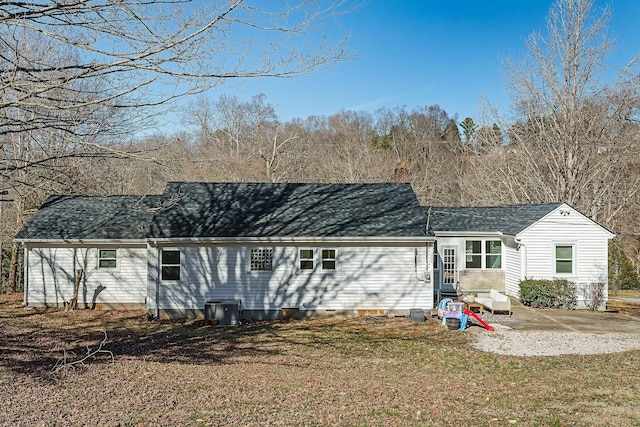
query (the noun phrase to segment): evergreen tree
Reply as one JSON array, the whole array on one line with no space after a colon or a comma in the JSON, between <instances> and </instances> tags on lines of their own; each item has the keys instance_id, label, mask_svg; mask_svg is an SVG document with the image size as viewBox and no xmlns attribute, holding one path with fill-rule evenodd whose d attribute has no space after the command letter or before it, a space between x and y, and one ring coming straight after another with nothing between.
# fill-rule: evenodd
<instances>
[{"instance_id":1,"label":"evergreen tree","mask_svg":"<svg viewBox=\"0 0 640 427\"><path fill-rule=\"evenodd\" d=\"M638 275L629 258L624 251L621 244L620 237L610 240L609 249L609 289L614 295L619 290L640 289L640 281Z\"/></svg>"}]
</instances>

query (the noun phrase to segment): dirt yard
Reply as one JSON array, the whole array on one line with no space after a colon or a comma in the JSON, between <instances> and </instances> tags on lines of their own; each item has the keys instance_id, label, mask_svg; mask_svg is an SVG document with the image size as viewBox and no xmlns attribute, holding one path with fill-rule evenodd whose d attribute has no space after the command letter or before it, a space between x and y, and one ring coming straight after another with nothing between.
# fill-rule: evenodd
<instances>
[{"instance_id":1,"label":"dirt yard","mask_svg":"<svg viewBox=\"0 0 640 427\"><path fill-rule=\"evenodd\" d=\"M446 330L434 319L418 325L405 318L358 318L281 322L255 322L232 328L204 327L197 321L148 321L144 312L78 310L71 313L21 309L19 296L0 296L0 392L3 408L0 412L0 426L94 426L337 425L395 425L576 426L640 425L640 386L636 380L640 363L640 350L601 355L575 355L526 357L502 355L473 349L474 336L490 332L475 329L472 333ZM88 354L94 355L75 365Z\"/></svg>"}]
</instances>

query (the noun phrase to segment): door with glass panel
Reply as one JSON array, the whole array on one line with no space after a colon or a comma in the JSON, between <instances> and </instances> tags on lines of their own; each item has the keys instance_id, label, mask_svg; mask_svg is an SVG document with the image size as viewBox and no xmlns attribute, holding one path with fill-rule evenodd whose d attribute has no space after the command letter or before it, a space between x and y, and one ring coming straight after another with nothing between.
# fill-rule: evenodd
<instances>
[{"instance_id":1,"label":"door with glass panel","mask_svg":"<svg viewBox=\"0 0 640 427\"><path fill-rule=\"evenodd\" d=\"M443 277L442 282L443 286L442 287L444 291L455 291L456 284L457 280L457 273L456 250L452 246L447 248L443 248L442 255L442 275Z\"/></svg>"}]
</instances>

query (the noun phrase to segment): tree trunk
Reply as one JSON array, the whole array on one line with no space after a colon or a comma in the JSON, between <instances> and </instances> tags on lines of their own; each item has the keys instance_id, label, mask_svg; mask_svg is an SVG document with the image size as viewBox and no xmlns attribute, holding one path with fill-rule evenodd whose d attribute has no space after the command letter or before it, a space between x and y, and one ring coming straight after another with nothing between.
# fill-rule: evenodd
<instances>
[{"instance_id":1,"label":"tree trunk","mask_svg":"<svg viewBox=\"0 0 640 427\"><path fill-rule=\"evenodd\" d=\"M77 275L75 283L73 296L71 300L67 306L66 307L65 311L70 311L74 310L77 306L77 304L79 289L83 274L83 269L78 269L77 271Z\"/></svg>"},{"instance_id":2,"label":"tree trunk","mask_svg":"<svg viewBox=\"0 0 640 427\"><path fill-rule=\"evenodd\" d=\"M17 283L17 274L18 270L20 250L20 246L16 243L12 243L11 248L11 259L9 273L8 282L8 287L9 293L13 293L17 292L18 288Z\"/></svg>"}]
</instances>

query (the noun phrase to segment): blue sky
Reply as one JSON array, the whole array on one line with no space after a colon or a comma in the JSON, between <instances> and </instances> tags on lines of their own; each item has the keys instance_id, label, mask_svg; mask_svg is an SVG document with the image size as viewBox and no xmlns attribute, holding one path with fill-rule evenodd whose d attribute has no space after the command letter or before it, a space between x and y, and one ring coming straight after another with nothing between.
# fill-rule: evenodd
<instances>
[{"instance_id":1,"label":"blue sky","mask_svg":"<svg viewBox=\"0 0 640 427\"><path fill-rule=\"evenodd\" d=\"M383 107L405 106L409 109L419 106L438 104L452 116L457 114L459 122L469 115L479 122L479 100L484 94L504 112L508 111L509 104L502 82L501 62L506 56L517 60L523 57L525 39L531 32L544 30L546 15L553 0L417 0L413 1L387 0L370 0L362 8L338 19L339 23L350 35L349 48L355 58L318 73L291 79L256 79L239 84L235 81L208 92L213 99L222 94L234 95L247 100L257 93L265 93L269 102L275 105L280 119L287 120L296 117L306 118L311 115L329 115L344 109L371 112ZM617 40L618 51L611 59L613 65L620 67L630 61L640 50L640 0L596 0L597 5L611 5L613 11L609 34ZM335 30L329 22L324 30L332 37Z\"/></svg>"}]
</instances>

